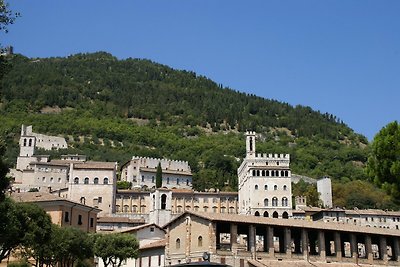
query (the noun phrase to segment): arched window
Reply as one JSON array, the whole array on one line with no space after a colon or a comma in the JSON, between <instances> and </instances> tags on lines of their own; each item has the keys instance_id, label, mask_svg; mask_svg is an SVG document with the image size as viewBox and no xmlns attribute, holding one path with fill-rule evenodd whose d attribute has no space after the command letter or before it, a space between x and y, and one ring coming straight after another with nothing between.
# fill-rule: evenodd
<instances>
[{"instance_id":1,"label":"arched window","mask_svg":"<svg viewBox=\"0 0 400 267\"><path fill-rule=\"evenodd\" d=\"M170 178L168 177L167 177L167 184L171 183L170 182Z\"/></svg>"},{"instance_id":2,"label":"arched window","mask_svg":"<svg viewBox=\"0 0 400 267\"><path fill-rule=\"evenodd\" d=\"M285 197L283 197L282 200L282 206L286 207L287 205L288 207L288 199Z\"/></svg>"},{"instance_id":3,"label":"arched window","mask_svg":"<svg viewBox=\"0 0 400 267\"><path fill-rule=\"evenodd\" d=\"M120 212L120 206L118 205L116 205L116 212Z\"/></svg>"},{"instance_id":4,"label":"arched window","mask_svg":"<svg viewBox=\"0 0 400 267\"><path fill-rule=\"evenodd\" d=\"M265 170L262 170L262 176L265 176Z\"/></svg>"},{"instance_id":5,"label":"arched window","mask_svg":"<svg viewBox=\"0 0 400 267\"><path fill-rule=\"evenodd\" d=\"M32 146L32 139L29 139L29 145L27 146Z\"/></svg>"},{"instance_id":6,"label":"arched window","mask_svg":"<svg viewBox=\"0 0 400 267\"><path fill-rule=\"evenodd\" d=\"M261 171L257 170L257 176L260 176L260 172Z\"/></svg>"},{"instance_id":7,"label":"arched window","mask_svg":"<svg viewBox=\"0 0 400 267\"><path fill-rule=\"evenodd\" d=\"M274 185L274 189L275 191L279 188L278 187L277 185Z\"/></svg>"},{"instance_id":8,"label":"arched window","mask_svg":"<svg viewBox=\"0 0 400 267\"><path fill-rule=\"evenodd\" d=\"M216 206L212 206L214 207L212 208L214 213L217 213L217 207Z\"/></svg>"},{"instance_id":9,"label":"arched window","mask_svg":"<svg viewBox=\"0 0 400 267\"><path fill-rule=\"evenodd\" d=\"M74 179L74 184L79 184L79 179L80 178L76 177Z\"/></svg>"},{"instance_id":10,"label":"arched window","mask_svg":"<svg viewBox=\"0 0 400 267\"><path fill-rule=\"evenodd\" d=\"M283 212L282 217L284 219L288 219L288 214L285 210L285 212Z\"/></svg>"},{"instance_id":11,"label":"arched window","mask_svg":"<svg viewBox=\"0 0 400 267\"><path fill-rule=\"evenodd\" d=\"M286 177L288 177L288 171L284 171L285 178Z\"/></svg>"},{"instance_id":12,"label":"arched window","mask_svg":"<svg viewBox=\"0 0 400 267\"><path fill-rule=\"evenodd\" d=\"M269 202L268 198L265 198L264 201L264 206L267 207L269 203Z\"/></svg>"},{"instance_id":13,"label":"arched window","mask_svg":"<svg viewBox=\"0 0 400 267\"><path fill-rule=\"evenodd\" d=\"M128 205L124 205L123 208L123 212L127 213L129 209L129 206Z\"/></svg>"},{"instance_id":14,"label":"arched window","mask_svg":"<svg viewBox=\"0 0 400 267\"><path fill-rule=\"evenodd\" d=\"M52 176L50 179L50 182L54 182L54 178Z\"/></svg>"},{"instance_id":15,"label":"arched window","mask_svg":"<svg viewBox=\"0 0 400 267\"><path fill-rule=\"evenodd\" d=\"M278 177L279 175L279 171L275 171L275 176Z\"/></svg>"},{"instance_id":16,"label":"arched window","mask_svg":"<svg viewBox=\"0 0 400 267\"><path fill-rule=\"evenodd\" d=\"M264 185L264 190L268 190L268 185Z\"/></svg>"},{"instance_id":17,"label":"arched window","mask_svg":"<svg viewBox=\"0 0 400 267\"><path fill-rule=\"evenodd\" d=\"M275 172L273 171L271 171L271 176L274 177L275 176Z\"/></svg>"},{"instance_id":18,"label":"arched window","mask_svg":"<svg viewBox=\"0 0 400 267\"><path fill-rule=\"evenodd\" d=\"M252 176L256 176L256 171L254 169L252 172Z\"/></svg>"},{"instance_id":19,"label":"arched window","mask_svg":"<svg viewBox=\"0 0 400 267\"><path fill-rule=\"evenodd\" d=\"M265 211L263 215L265 217L269 217L269 215L267 211Z\"/></svg>"},{"instance_id":20,"label":"arched window","mask_svg":"<svg viewBox=\"0 0 400 267\"><path fill-rule=\"evenodd\" d=\"M258 211L256 211L255 214L255 216L259 217L260 215Z\"/></svg>"},{"instance_id":21,"label":"arched window","mask_svg":"<svg viewBox=\"0 0 400 267\"><path fill-rule=\"evenodd\" d=\"M109 182L109 180L106 176L103 181L103 184L108 184Z\"/></svg>"},{"instance_id":22,"label":"arched window","mask_svg":"<svg viewBox=\"0 0 400 267\"><path fill-rule=\"evenodd\" d=\"M86 200L85 197L81 197L80 199L80 203L85 205Z\"/></svg>"},{"instance_id":23,"label":"arched window","mask_svg":"<svg viewBox=\"0 0 400 267\"><path fill-rule=\"evenodd\" d=\"M208 212L208 206L204 206L204 208L203 206L204 212Z\"/></svg>"},{"instance_id":24,"label":"arched window","mask_svg":"<svg viewBox=\"0 0 400 267\"><path fill-rule=\"evenodd\" d=\"M84 184L89 184L89 178L87 177L85 178L84 179Z\"/></svg>"},{"instance_id":25,"label":"arched window","mask_svg":"<svg viewBox=\"0 0 400 267\"><path fill-rule=\"evenodd\" d=\"M152 183L156 182L155 181L155 179L153 175L152 177Z\"/></svg>"},{"instance_id":26,"label":"arched window","mask_svg":"<svg viewBox=\"0 0 400 267\"><path fill-rule=\"evenodd\" d=\"M287 191L287 186L285 184L283 187L284 192L285 191Z\"/></svg>"},{"instance_id":27,"label":"arched window","mask_svg":"<svg viewBox=\"0 0 400 267\"><path fill-rule=\"evenodd\" d=\"M255 185L255 190L258 190L258 185Z\"/></svg>"},{"instance_id":28,"label":"arched window","mask_svg":"<svg viewBox=\"0 0 400 267\"><path fill-rule=\"evenodd\" d=\"M176 249L180 249L180 239L178 239L180 238L176 239Z\"/></svg>"},{"instance_id":29,"label":"arched window","mask_svg":"<svg viewBox=\"0 0 400 267\"><path fill-rule=\"evenodd\" d=\"M135 205L132 206L132 211L133 213L137 213L137 206Z\"/></svg>"},{"instance_id":30,"label":"arched window","mask_svg":"<svg viewBox=\"0 0 400 267\"><path fill-rule=\"evenodd\" d=\"M161 199L161 209L164 210L166 209L166 202L167 198L166 194L162 194Z\"/></svg>"},{"instance_id":31,"label":"arched window","mask_svg":"<svg viewBox=\"0 0 400 267\"><path fill-rule=\"evenodd\" d=\"M203 241L202 236L199 236L198 239L198 247L202 247L203 243Z\"/></svg>"},{"instance_id":32,"label":"arched window","mask_svg":"<svg viewBox=\"0 0 400 267\"><path fill-rule=\"evenodd\" d=\"M23 142L23 146L26 146L27 144L27 139L24 139Z\"/></svg>"},{"instance_id":33,"label":"arched window","mask_svg":"<svg viewBox=\"0 0 400 267\"><path fill-rule=\"evenodd\" d=\"M266 172L266 176L269 176L270 174L268 169Z\"/></svg>"},{"instance_id":34,"label":"arched window","mask_svg":"<svg viewBox=\"0 0 400 267\"><path fill-rule=\"evenodd\" d=\"M178 205L180 206L177 206L177 212L180 213L182 212L182 206Z\"/></svg>"},{"instance_id":35,"label":"arched window","mask_svg":"<svg viewBox=\"0 0 400 267\"><path fill-rule=\"evenodd\" d=\"M186 180L186 185L189 186L189 179Z\"/></svg>"},{"instance_id":36,"label":"arched window","mask_svg":"<svg viewBox=\"0 0 400 267\"><path fill-rule=\"evenodd\" d=\"M96 177L94 179L94 184L98 184L99 183L99 179L100 178Z\"/></svg>"},{"instance_id":37,"label":"arched window","mask_svg":"<svg viewBox=\"0 0 400 267\"><path fill-rule=\"evenodd\" d=\"M275 206L273 207L278 206L278 201L277 197L273 197L272 200L272 206Z\"/></svg>"},{"instance_id":38,"label":"arched window","mask_svg":"<svg viewBox=\"0 0 400 267\"><path fill-rule=\"evenodd\" d=\"M180 181L180 179L178 177L177 180L176 184L179 185Z\"/></svg>"},{"instance_id":39,"label":"arched window","mask_svg":"<svg viewBox=\"0 0 400 267\"><path fill-rule=\"evenodd\" d=\"M273 218L278 218L278 213L275 211L273 214Z\"/></svg>"}]
</instances>

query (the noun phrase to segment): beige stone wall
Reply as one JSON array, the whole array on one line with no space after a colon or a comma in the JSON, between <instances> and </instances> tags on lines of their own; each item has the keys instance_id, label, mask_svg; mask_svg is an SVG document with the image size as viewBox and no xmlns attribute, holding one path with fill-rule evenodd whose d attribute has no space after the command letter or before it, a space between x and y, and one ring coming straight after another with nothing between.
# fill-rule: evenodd
<instances>
[{"instance_id":1,"label":"beige stone wall","mask_svg":"<svg viewBox=\"0 0 400 267\"><path fill-rule=\"evenodd\" d=\"M116 186L115 171L106 169L105 170L87 169L74 169L71 173L69 187L69 199L89 206L96 207L102 210L100 213L102 215L111 214L114 210L114 206ZM94 184L94 179L96 178L100 179L98 184ZM87 177L89 180L88 184L83 183ZM104 180L106 177L108 180L108 184L104 184ZM79 182L75 185L75 179L78 178Z\"/></svg>"}]
</instances>

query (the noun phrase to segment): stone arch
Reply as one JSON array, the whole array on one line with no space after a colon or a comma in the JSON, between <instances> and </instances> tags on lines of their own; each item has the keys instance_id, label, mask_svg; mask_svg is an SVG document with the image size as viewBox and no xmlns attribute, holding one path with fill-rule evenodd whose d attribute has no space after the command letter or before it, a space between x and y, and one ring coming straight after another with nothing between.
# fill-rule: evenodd
<instances>
[{"instance_id":1,"label":"stone arch","mask_svg":"<svg viewBox=\"0 0 400 267\"><path fill-rule=\"evenodd\" d=\"M269 204L269 200L270 199L266 198L264 200L264 205L266 208Z\"/></svg>"},{"instance_id":2,"label":"stone arch","mask_svg":"<svg viewBox=\"0 0 400 267\"><path fill-rule=\"evenodd\" d=\"M289 217L288 213L286 211L282 213L282 218L284 219L288 219Z\"/></svg>"},{"instance_id":3,"label":"stone arch","mask_svg":"<svg viewBox=\"0 0 400 267\"><path fill-rule=\"evenodd\" d=\"M258 217L260 216L260 214L257 210L254 215Z\"/></svg>"},{"instance_id":4,"label":"stone arch","mask_svg":"<svg viewBox=\"0 0 400 267\"><path fill-rule=\"evenodd\" d=\"M272 217L274 218L278 218L279 216L277 211L274 211Z\"/></svg>"},{"instance_id":5,"label":"stone arch","mask_svg":"<svg viewBox=\"0 0 400 267\"><path fill-rule=\"evenodd\" d=\"M266 210L263 214L263 217L269 217L269 214Z\"/></svg>"}]
</instances>

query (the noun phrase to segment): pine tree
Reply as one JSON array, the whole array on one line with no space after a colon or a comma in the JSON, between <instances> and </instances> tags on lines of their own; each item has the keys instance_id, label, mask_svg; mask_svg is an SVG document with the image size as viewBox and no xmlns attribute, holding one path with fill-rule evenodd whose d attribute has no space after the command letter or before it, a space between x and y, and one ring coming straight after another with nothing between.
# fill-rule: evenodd
<instances>
[{"instance_id":1,"label":"pine tree","mask_svg":"<svg viewBox=\"0 0 400 267\"><path fill-rule=\"evenodd\" d=\"M161 164L160 161L157 167L156 178L156 188L161 188L162 186L162 171Z\"/></svg>"}]
</instances>

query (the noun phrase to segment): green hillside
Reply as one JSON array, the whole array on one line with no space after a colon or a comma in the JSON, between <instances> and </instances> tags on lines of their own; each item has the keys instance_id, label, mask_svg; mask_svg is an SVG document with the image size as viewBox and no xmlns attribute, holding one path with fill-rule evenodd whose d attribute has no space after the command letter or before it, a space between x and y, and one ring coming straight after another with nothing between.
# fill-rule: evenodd
<instances>
[{"instance_id":1,"label":"green hillside","mask_svg":"<svg viewBox=\"0 0 400 267\"><path fill-rule=\"evenodd\" d=\"M9 58L12 68L0 83L0 134L8 142L7 160L11 165L15 162L20 124L32 124L35 132L65 136L70 146L67 151L51 151L52 156L67 153L84 153L94 160L103 160L123 162L136 155L188 160L194 173L195 189L200 190L213 187L228 190L237 189L236 169L245 153L243 131L254 130L262 135L256 147L259 153L291 153L292 172L316 178L329 174L339 185L366 179L363 170L367 157L368 143L366 138L356 133L332 114L323 114L308 107L296 106L234 91L193 72L176 70L147 60L135 59L118 60L110 54L101 52L91 54L78 54L63 58L28 58L17 54ZM371 185L362 181L365 186Z\"/></svg>"}]
</instances>

